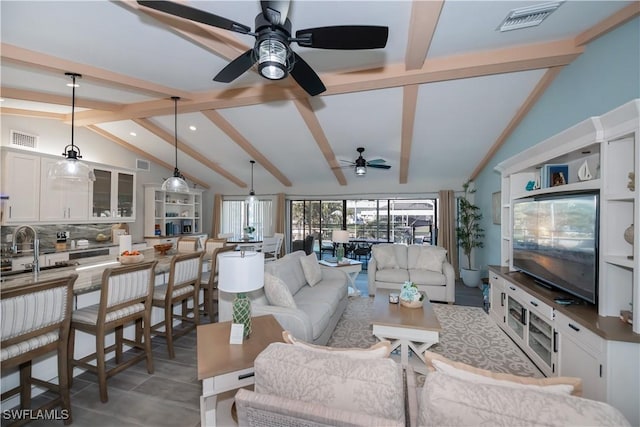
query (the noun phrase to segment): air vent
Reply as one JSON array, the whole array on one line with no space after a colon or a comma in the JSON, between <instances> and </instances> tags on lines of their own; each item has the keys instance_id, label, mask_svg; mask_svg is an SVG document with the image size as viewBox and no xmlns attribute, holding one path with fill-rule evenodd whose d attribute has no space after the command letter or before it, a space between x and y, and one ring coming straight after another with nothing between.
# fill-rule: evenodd
<instances>
[{"instance_id":1,"label":"air vent","mask_svg":"<svg viewBox=\"0 0 640 427\"><path fill-rule=\"evenodd\" d=\"M561 6L563 2L551 2L547 3L519 8L511 10L497 29L502 32L530 27L537 26L554 11Z\"/></svg>"},{"instance_id":2,"label":"air vent","mask_svg":"<svg viewBox=\"0 0 640 427\"><path fill-rule=\"evenodd\" d=\"M38 140L38 136L32 135L19 131L11 130L10 133L10 144L13 146L17 146L21 148L37 149Z\"/></svg>"},{"instance_id":3,"label":"air vent","mask_svg":"<svg viewBox=\"0 0 640 427\"><path fill-rule=\"evenodd\" d=\"M150 169L150 162L146 160L140 159L136 159L136 167L138 170L149 171Z\"/></svg>"}]
</instances>

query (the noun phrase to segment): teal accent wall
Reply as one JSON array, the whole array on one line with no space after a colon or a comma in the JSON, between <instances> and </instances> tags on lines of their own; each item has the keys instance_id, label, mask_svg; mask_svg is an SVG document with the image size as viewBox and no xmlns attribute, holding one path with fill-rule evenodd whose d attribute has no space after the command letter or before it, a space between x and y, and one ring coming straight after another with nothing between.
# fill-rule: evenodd
<instances>
[{"instance_id":1,"label":"teal accent wall","mask_svg":"<svg viewBox=\"0 0 640 427\"><path fill-rule=\"evenodd\" d=\"M478 249L475 255L475 264L486 272L487 265L496 265L500 263L500 226L492 223L492 193L500 190L500 174L494 170L495 166L502 161L590 117L600 115L640 96L640 18L635 18L622 26L588 44L583 54L562 70L528 114L475 180L476 193L475 201L483 213L482 225L486 233L484 248Z\"/></svg>"}]
</instances>

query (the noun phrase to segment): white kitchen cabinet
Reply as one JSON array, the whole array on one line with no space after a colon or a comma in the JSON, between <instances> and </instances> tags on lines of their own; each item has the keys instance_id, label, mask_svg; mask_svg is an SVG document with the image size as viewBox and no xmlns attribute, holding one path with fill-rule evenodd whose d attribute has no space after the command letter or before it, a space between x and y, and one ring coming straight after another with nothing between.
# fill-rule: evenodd
<instances>
[{"instance_id":1,"label":"white kitchen cabinet","mask_svg":"<svg viewBox=\"0 0 640 427\"><path fill-rule=\"evenodd\" d=\"M135 173L116 169L104 168L94 168L96 179L91 185L90 198L90 202L92 219L97 222L111 222L115 221L124 222L134 222L136 217L135 208L135 199L136 177Z\"/></svg>"},{"instance_id":2,"label":"white kitchen cabinet","mask_svg":"<svg viewBox=\"0 0 640 427\"><path fill-rule=\"evenodd\" d=\"M2 224L20 224L37 222L39 220L40 180L41 169L40 164L40 156L29 152L11 151L3 151L3 165L2 196L8 198L2 201L2 209L0 216Z\"/></svg>"},{"instance_id":3,"label":"white kitchen cabinet","mask_svg":"<svg viewBox=\"0 0 640 427\"><path fill-rule=\"evenodd\" d=\"M89 183L57 179L55 180L47 178L48 170L55 165L57 159L41 158L40 205L40 222L72 223L74 222L85 221L89 219Z\"/></svg>"},{"instance_id":4,"label":"white kitchen cabinet","mask_svg":"<svg viewBox=\"0 0 640 427\"><path fill-rule=\"evenodd\" d=\"M503 279L495 273L490 271L489 273L490 293L490 303L489 314L500 326L506 322L505 312L506 308L506 296L504 284L504 279Z\"/></svg>"}]
</instances>

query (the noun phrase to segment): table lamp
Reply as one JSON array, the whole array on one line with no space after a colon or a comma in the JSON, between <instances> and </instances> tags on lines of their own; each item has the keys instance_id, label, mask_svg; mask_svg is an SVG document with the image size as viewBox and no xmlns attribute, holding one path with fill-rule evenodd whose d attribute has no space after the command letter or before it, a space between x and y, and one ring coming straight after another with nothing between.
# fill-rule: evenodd
<instances>
[{"instance_id":1,"label":"table lamp","mask_svg":"<svg viewBox=\"0 0 640 427\"><path fill-rule=\"evenodd\" d=\"M233 252L223 253L218 255L218 266L219 270L218 277L218 287L219 291L231 293L235 293L236 297L233 302L233 323L244 324L244 337L248 337L251 332L251 305L246 293L262 288L264 284L264 253L237 251Z\"/></svg>"},{"instance_id":2,"label":"table lamp","mask_svg":"<svg viewBox=\"0 0 640 427\"><path fill-rule=\"evenodd\" d=\"M349 232L346 230L334 230L332 234L332 241L338 244L336 254L337 261L340 262L344 256L344 244L349 242Z\"/></svg>"}]
</instances>

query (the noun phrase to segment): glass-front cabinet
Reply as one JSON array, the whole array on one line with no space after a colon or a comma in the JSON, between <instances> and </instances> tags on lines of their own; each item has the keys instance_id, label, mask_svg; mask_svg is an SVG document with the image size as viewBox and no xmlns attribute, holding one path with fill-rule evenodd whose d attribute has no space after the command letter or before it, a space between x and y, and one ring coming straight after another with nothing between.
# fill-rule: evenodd
<instances>
[{"instance_id":1,"label":"glass-front cabinet","mask_svg":"<svg viewBox=\"0 0 640 427\"><path fill-rule=\"evenodd\" d=\"M527 314L527 310L517 301L510 295L509 295L507 299L507 323L509 327L520 339L524 339L524 335L525 331L524 327L526 324Z\"/></svg>"},{"instance_id":2,"label":"glass-front cabinet","mask_svg":"<svg viewBox=\"0 0 640 427\"><path fill-rule=\"evenodd\" d=\"M528 337L528 345L542 360L547 366L552 367L553 360L552 358L554 335L553 337L554 331L552 325L532 311L529 312Z\"/></svg>"},{"instance_id":3,"label":"glass-front cabinet","mask_svg":"<svg viewBox=\"0 0 640 427\"><path fill-rule=\"evenodd\" d=\"M103 169L95 168L94 171L96 178L92 186L92 216L97 221L104 221L109 222L115 219L118 221L135 221L135 173L113 169Z\"/></svg>"}]
</instances>

